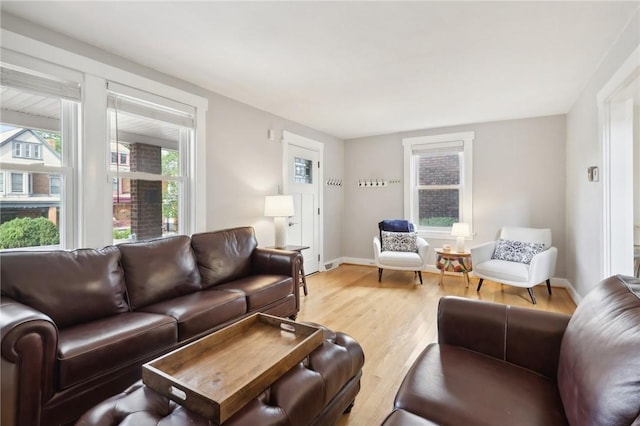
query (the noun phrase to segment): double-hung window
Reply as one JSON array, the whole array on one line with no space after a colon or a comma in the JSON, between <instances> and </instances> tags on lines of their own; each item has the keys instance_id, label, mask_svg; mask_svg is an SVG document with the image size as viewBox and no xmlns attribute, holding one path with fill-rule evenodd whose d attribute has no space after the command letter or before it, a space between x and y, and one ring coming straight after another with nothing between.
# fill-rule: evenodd
<instances>
[{"instance_id":1,"label":"double-hung window","mask_svg":"<svg viewBox=\"0 0 640 426\"><path fill-rule=\"evenodd\" d=\"M474 136L473 132L403 138L405 178L405 217L414 223L422 235L433 238L449 238L453 223L464 222L472 226L472 143Z\"/></svg>"},{"instance_id":2,"label":"double-hung window","mask_svg":"<svg viewBox=\"0 0 640 426\"><path fill-rule=\"evenodd\" d=\"M7 178L5 195L0 200L0 249L40 246L65 246L74 239L74 208L73 190L75 150L78 133L78 113L81 99L80 78L77 74L51 64L29 60L23 65L19 55L10 55L17 63L4 62L0 64L1 101L3 112L0 124L0 173ZM22 232L1 231L20 227ZM30 235L24 238L14 237L19 234ZM45 226L56 231L43 231Z\"/></svg>"},{"instance_id":3,"label":"double-hung window","mask_svg":"<svg viewBox=\"0 0 640 426\"><path fill-rule=\"evenodd\" d=\"M112 204L113 216L114 241L149 239L177 233L187 233L191 228L187 211L188 201L193 195L189 184L190 172L189 161L195 139L195 108L128 87L110 82L108 86L109 149L119 161L109 163L110 178L114 185Z\"/></svg>"}]
</instances>

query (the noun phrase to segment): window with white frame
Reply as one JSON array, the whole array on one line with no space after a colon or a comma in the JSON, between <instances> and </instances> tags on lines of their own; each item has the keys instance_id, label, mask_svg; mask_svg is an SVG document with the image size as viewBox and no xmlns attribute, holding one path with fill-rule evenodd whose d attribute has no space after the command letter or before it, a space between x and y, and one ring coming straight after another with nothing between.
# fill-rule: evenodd
<instances>
[{"instance_id":1,"label":"window with white frame","mask_svg":"<svg viewBox=\"0 0 640 426\"><path fill-rule=\"evenodd\" d=\"M414 223L422 235L433 238L449 238L453 223L462 222L472 225L472 142L474 138L474 132L459 133L407 138L403 139L405 179L405 217Z\"/></svg>"},{"instance_id":2,"label":"window with white frame","mask_svg":"<svg viewBox=\"0 0 640 426\"><path fill-rule=\"evenodd\" d=\"M9 37L0 49L2 73L2 121L0 125L0 172L3 176L5 193L0 197L0 227L13 216L18 217L19 209L12 211L5 207L21 198L33 204L33 197L50 204L47 215L43 209L37 215L51 219L60 232L60 248L101 247L119 239L115 231L127 225L126 211L114 209L116 203L126 204L133 191L132 181L161 181L162 191L144 189L138 196L153 204L160 194L161 204L166 207L161 214L160 232L164 235L175 232L188 234L206 230L206 137L205 120L208 103L206 98L94 60L68 50L21 43ZM132 161L129 146L158 145L157 140L165 138L163 133L170 116L178 117L179 139L161 148L161 163L166 164L160 174L140 171L140 164L134 164L138 171L127 171ZM112 95L132 99L133 111L120 104L120 129L114 134L126 136L121 144L107 148L114 139L104 131L114 122L111 105L106 112L105 107ZM147 131L129 128L125 118L127 114L147 118ZM22 190L34 193L11 194L12 182L11 173L23 173ZM19 140L19 148L7 141L23 130L31 132ZM24 142L37 144L39 148L31 149L29 154L39 159L25 158ZM22 111L20 100L32 107ZM166 171L178 164L178 172ZM162 111L147 116L144 111ZM122 86L108 81L115 78ZM169 119L170 127L177 125ZM52 162L52 155L60 158Z\"/></svg>"},{"instance_id":3,"label":"window with white frame","mask_svg":"<svg viewBox=\"0 0 640 426\"><path fill-rule=\"evenodd\" d=\"M70 190L73 179L73 161L78 131L78 114L80 102L80 84L76 81L70 81L57 73L59 68L33 60L34 69L27 68L4 62L0 64L1 100L3 111L0 127L0 175L8 177L5 195L0 201L0 227L31 227L40 230L51 228L28 238L0 238L0 249L40 246L64 247L73 237L73 228L66 225L65 220L72 222L70 217L73 213L74 197ZM64 187L63 182L68 182L70 186ZM31 233L25 230L24 235ZM16 219L22 219L12 223Z\"/></svg>"},{"instance_id":4,"label":"window with white frame","mask_svg":"<svg viewBox=\"0 0 640 426\"><path fill-rule=\"evenodd\" d=\"M190 228L189 219L185 209L191 190L188 184L190 171L188 159L193 148L195 124L195 108L167 100L145 92L109 82L108 102L109 128L109 144L111 152L116 152L119 162L110 164L110 177L115 184L112 204L113 214L114 243L126 239L144 240L184 232Z\"/></svg>"},{"instance_id":5,"label":"window with white frame","mask_svg":"<svg viewBox=\"0 0 640 426\"><path fill-rule=\"evenodd\" d=\"M4 178L4 173L2 172L0 172L0 194L4 194L5 193Z\"/></svg>"}]
</instances>

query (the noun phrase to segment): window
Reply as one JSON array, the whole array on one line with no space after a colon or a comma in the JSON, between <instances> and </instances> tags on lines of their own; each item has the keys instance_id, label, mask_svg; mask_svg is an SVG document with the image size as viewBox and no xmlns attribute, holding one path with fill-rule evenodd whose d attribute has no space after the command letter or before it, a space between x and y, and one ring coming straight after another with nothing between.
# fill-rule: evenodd
<instances>
[{"instance_id":1,"label":"window","mask_svg":"<svg viewBox=\"0 0 640 426\"><path fill-rule=\"evenodd\" d=\"M111 152L111 163L114 164L118 161L118 154L115 152Z\"/></svg>"},{"instance_id":2,"label":"window","mask_svg":"<svg viewBox=\"0 0 640 426\"><path fill-rule=\"evenodd\" d=\"M51 175L49 176L50 182L50 191L49 191L51 195L60 195L61 193L61 177L58 175Z\"/></svg>"},{"instance_id":3,"label":"window","mask_svg":"<svg viewBox=\"0 0 640 426\"><path fill-rule=\"evenodd\" d=\"M14 141L13 143L14 147L13 152L13 158L38 159L42 159L42 153L40 143L31 143Z\"/></svg>"},{"instance_id":4,"label":"window","mask_svg":"<svg viewBox=\"0 0 640 426\"><path fill-rule=\"evenodd\" d=\"M8 193L0 199L0 226L20 227L20 231L5 239L0 239L0 249L42 246L64 247L73 240L73 227L65 223L73 224L73 194L65 188L64 184L73 180L73 160L78 130L78 115L80 95L80 87L77 82L69 81L57 75L58 69L50 64L44 65L36 61L28 61L35 69L4 63L0 64L0 73L2 90L0 102L3 108L2 121L0 125L0 148L5 159L0 166L0 176L6 173ZM5 155L4 146L12 152Z\"/></svg>"},{"instance_id":5,"label":"window","mask_svg":"<svg viewBox=\"0 0 640 426\"><path fill-rule=\"evenodd\" d=\"M4 185L4 173L0 172L0 194L4 194L5 190Z\"/></svg>"},{"instance_id":6,"label":"window","mask_svg":"<svg viewBox=\"0 0 640 426\"><path fill-rule=\"evenodd\" d=\"M178 192L177 217L170 216L170 210L160 215L168 220L160 226L162 232L167 229L186 234L205 231L207 219L206 202L206 112L209 104L206 98L95 60L71 51L7 37L0 48L0 74L2 115L0 125L1 149L0 173L4 173L5 194L0 197L0 226L15 217L36 216L51 221L60 233L60 248L99 247L111 244L114 239L113 229L125 226L130 219L126 208L115 209L116 202L128 207L127 200L135 189L130 182L161 179L160 199L167 193L167 200ZM169 152L178 150L179 173L175 176L127 170L132 164L128 145L147 141ZM135 100L135 111L119 105L121 132L115 139L127 142L119 146L109 146L111 135L107 132L112 107L107 102L112 93ZM169 117L181 117L182 124L178 123L179 143L157 142L167 138L153 131L164 132L166 122L173 123ZM11 194L11 172L28 174L23 183L23 189L33 188L33 194ZM125 115L147 119L147 131L128 126ZM25 142L40 146L31 150L30 154L39 156L39 160L25 159ZM156 198L157 192L144 190L141 196L148 200ZM52 194L58 190L55 177L52 186L50 175L60 176L60 194ZM21 131L34 132L40 139L30 134L17 138ZM116 191L110 179L119 177ZM101 171L107 163L107 180ZM17 149L9 138L21 144ZM117 79L120 84L111 83L109 79ZM176 203L167 203L167 210ZM14 158L16 148L20 157ZM11 203L18 207L9 209Z\"/></svg>"},{"instance_id":7,"label":"window","mask_svg":"<svg viewBox=\"0 0 640 426\"><path fill-rule=\"evenodd\" d=\"M313 167L312 166L312 161L310 160L298 157L294 157L294 182L299 183L305 183L309 184L313 183L312 174Z\"/></svg>"},{"instance_id":8,"label":"window","mask_svg":"<svg viewBox=\"0 0 640 426\"><path fill-rule=\"evenodd\" d=\"M22 173L11 173L11 192L15 194L22 194L24 191L24 174Z\"/></svg>"},{"instance_id":9,"label":"window","mask_svg":"<svg viewBox=\"0 0 640 426\"><path fill-rule=\"evenodd\" d=\"M112 204L114 242L129 239L143 240L178 233L186 233L190 226L185 207L190 195L188 158L193 148L195 123L194 118L195 110L191 107L164 100L146 93L109 82L108 105L110 149L118 155L119 163L110 165L110 175L114 184Z\"/></svg>"},{"instance_id":10,"label":"window","mask_svg":"<svg viewBox=\"0 0 640 426\"><path fill-rule=\"evenodd\" d=\"M423 235L433 238L449 238L452 224L458 222L472 223L472 143L474 136L473 132L417 137L403 139L405 163L405 217L412 221Z\"/></svg>"}]
</instances>

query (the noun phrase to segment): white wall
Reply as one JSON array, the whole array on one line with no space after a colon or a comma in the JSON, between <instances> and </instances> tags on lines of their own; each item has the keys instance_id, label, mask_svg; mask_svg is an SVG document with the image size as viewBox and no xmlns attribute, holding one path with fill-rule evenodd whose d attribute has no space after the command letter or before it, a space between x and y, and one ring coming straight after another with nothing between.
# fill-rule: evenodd
<instances>
[{"instance_id":1,"label":"white wall","mask_svg":"<svg viewBox=\"0 0 640 426\"><path fill-rule=\"evenodd\" d=\"M403 181L403 156L402 139L406 137L475 131L473 151L473 205L475 238L465 244L469 247L494 240L503 225L514 225L552 228L553 244L560 250L555 277L564 277L565 241L564 223L565 213L565 115L553 116L475 124L370 137L345 141L345 186L344 256L348 258L373 259L372 240L377 231L377 222L385 218L403 218L403 182L390 184L387 188L357 188L358 179L380 178ZM432 248L452 241L427 239ZM435 264L435 257L432 250L430 264Z\"/></svg>"},{"instance_id":2,"label":"white wall","mask_svg":"<svg viewBox=\"0 0 640 426\"><path fill-rule=\"evenodd\" d=\"M207 162L208 166L207 177L208 196L207 201L207 224L209 229L218 229L249 224L255 227L258 240L261 245L274 245L273 219L263 217L265 195L275 194L282 185L282 168L281 137L284 130L324 143L324 176L338 177L343 175L343 144L341 140L246 105L231 99L208 92L209 110L207 125ZM330 260L341 256L342 244L340 235L333 230L341 228L343 205L343 194L339 188L329 187L323 184L324 194L324 259ZM275 129L275 142L268 139L268 129Z\"/></svg>"},{"instance_id":3,"label":"white wall","mask_svg":"<svg viewBox=\"0 0 640 426\"><path fill-rule=\"evenodd\" d=\"M603 277L603 195L602 182L587 182L586 171L589 166L602 167L602 138L600 134L597 98L597 94L640 43L640 18L637 10L622 33L576 101L567 115L567 154L566 203L567 207L566 222L567 244L567 277L579 294L583 296Z\"/></svg>"},{"instance_id":4,"label":"white wall","mask_svg":"<svg viewBox=\"0 0 640 426\"><path fill-rule=\"evenodd\" d=\"M274 244L273 221L263 217L264 195L275 194L282 183L282 160L280 138L284 130L324 143L324 176L341 177L343 173L343 141L339 139L214 93L189 83L158 72L79 41L50 31L6 13L2 17L2 27L15 33L160 82L208 99L209 105L206 121L207 139L206 143L207 173L206 228L210 230L249 225L255 227L259 244L264 246ZM341 235L333 230L342 228L343 191L324 186L324 211L325 217L324 252L325 260L340 257L342 250ZM276 141L268 141L268 129L276 130Z\"/></svg>"}]
</instances>

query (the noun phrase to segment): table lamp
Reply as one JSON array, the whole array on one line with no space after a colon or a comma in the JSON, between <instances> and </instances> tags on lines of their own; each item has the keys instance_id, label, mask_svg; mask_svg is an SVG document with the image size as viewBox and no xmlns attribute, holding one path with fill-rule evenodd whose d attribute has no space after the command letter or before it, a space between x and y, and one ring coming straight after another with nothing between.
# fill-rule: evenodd
<instances>
[{"instance_id":1,"label":"table lamp","mask_svg":"<svg viewBox=\"0 0 640 426\"><path fill-rule=\"evenodd\" d=\"M465 237L469 236L470 234L469 224L465 223L454 223L452 227L451 235L457 237L457 246L456 251L460 253L464 252L464 245Z\"/></svg>"},{"instance_id":2,"label":"table lamp","mask_svg":"<svg viewBox=\"0 0 640 426\"><path fill-rule=\"evenodd\" d=\"M286 245L286 218L294 215L294 208L293 197L290 195L278 195L274 196L265 196L265 210L264 215L268 217L274 217L275 231L275 248L284 248Z\"/></svg>"}]
</instances>

